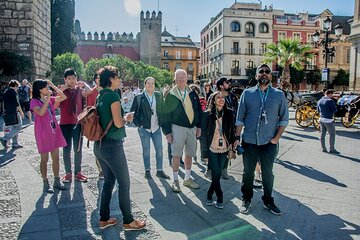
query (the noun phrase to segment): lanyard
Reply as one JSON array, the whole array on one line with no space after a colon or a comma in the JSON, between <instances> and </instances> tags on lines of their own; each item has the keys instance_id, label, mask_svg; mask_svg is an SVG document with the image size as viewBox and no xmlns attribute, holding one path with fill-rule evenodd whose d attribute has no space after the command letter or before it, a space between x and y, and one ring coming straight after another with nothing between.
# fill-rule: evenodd
<instances>
[{"instance_id":1,"label":"lanyard","mask_svg":"<svg viewBox=\"0 0 360 240\"><path fill-rule=\"evenodd\" d=\"M219 114L217 108L216 110L216 120L219 126L219 132L221 139L223 135L223 132L222 123L220 123L219 118L222 118L224 113L222 110L221 115Z\"/></svg>"},{"instance_id":2,"label":"lanyard","mask_svg":"<svg viewBox=\"0 0 360 240\"><path fill-rule=\"evenodd\" d=\"M146 91L144 91L146 97L150 105L150 107L151 109L154 101L154 92L153 95L151 96L151 100L150 102L150 98Z\"/></svg>"},{"instance_id":3,"label":"lanyard","mask_svg":"<svg viewBox=\"0 0 360 240\"><path fill-rule=\"evenodd\" d=\"M264 93L264 97L261 90L260 89L259 87L259 94L261 102L261 108L263 109L265 107L265 103L267 99L269 91L271 90L269 88L266 93L265 95Z\"/></svg>"},{"instance_id":4,"label":"lanyard","mask_svg":"<svg viewBox=\"0 0 360 240\"><path fill-rule=\"evenodd\" d=\"M183 102L184 102L184 101L186 97L186 88L185 91L183 96L180 90L178 89L180 88L177 88L178 92L181 97Z\"/></svg>"}]
</instances>

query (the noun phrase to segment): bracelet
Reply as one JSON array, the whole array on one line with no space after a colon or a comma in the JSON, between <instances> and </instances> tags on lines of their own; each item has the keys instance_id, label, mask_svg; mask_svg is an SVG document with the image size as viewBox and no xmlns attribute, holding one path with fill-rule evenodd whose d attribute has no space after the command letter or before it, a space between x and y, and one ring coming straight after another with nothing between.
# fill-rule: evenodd
<instances>
[{"instance_id":1,"label":"bracelet","mask_svg":"<svg viewBox=\"0 0 360 240\"><path fill-rule=\"evenodd\" d=\"M241 141L240 140L240 136L235 136L235 140Z\"/></svg>"}]
</instances>

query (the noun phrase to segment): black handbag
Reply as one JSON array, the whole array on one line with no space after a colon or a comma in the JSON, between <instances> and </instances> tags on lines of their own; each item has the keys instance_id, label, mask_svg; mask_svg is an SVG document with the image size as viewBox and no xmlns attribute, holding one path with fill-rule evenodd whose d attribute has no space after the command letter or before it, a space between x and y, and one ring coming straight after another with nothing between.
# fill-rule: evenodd
<instances>
[{"instance_id":1,"label":"black handbag","mask_svg":"<svg viewBox=\"0 0 360 240\"><path fill-rule=\"evenodd\" d=\"M10 113L12 114L7 114L3 115L3 119L5 124L5 126L9 126L18 124L19 123L19 119L18 118L17 113Z\"/></svg>"}]
</instances>

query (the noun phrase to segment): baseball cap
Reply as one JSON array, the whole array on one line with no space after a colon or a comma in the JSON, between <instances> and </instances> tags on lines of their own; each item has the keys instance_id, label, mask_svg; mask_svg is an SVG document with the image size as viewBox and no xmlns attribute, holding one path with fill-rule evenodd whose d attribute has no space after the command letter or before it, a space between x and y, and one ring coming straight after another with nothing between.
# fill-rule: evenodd
<instances>
[{"instance_id":1,"label":"baseball cap","mask_svg":"<svg viewBox=\"0 0 360 240\"><path fill-rule=\"evenodd\" d=\"M233 79L230 78L223 77L219 78L216 82L216 87L218 88L222 85L223 85L224 82L231 83L229 82Z\"/></svg>"}]
</instances>

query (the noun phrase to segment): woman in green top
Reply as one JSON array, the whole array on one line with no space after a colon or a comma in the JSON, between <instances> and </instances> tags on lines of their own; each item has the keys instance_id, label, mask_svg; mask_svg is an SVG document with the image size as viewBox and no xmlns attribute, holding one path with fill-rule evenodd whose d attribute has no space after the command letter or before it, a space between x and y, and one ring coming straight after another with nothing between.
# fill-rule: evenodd
<instances>
[{"instance_id":1,"label":"woman in green top","mask_svg":"<svg viewBox=\"0 0 360 240\"><path fill-rule=\"evenodd\" d=\"M99 92L97 109L100 119L100 124L104 130L110 121L113 120L113 124L108 131L104 138L100 141L95 142L94 147L94 153L100 163L104 176L104 183L101 196L99 229L104 229L110 226L114 225L118 222L116 218L110 218L110 202L116 179L119 185L118 189L119 203L123 218L123 226L124 230L139 230L144 228L146 224L142 221L134 219L131 212L130 189L130 184L129 173L126 158L123 147L123 139L126 135L125 130L125 123L132 121L132 114L128 114L124 116L124 112L121 107L119 95L114 91L119 88L121 81L118 75L118 68L111 66L106 66L98 71L100 78L100 86L104 89Z\"/></svg>"}]
</instances>

